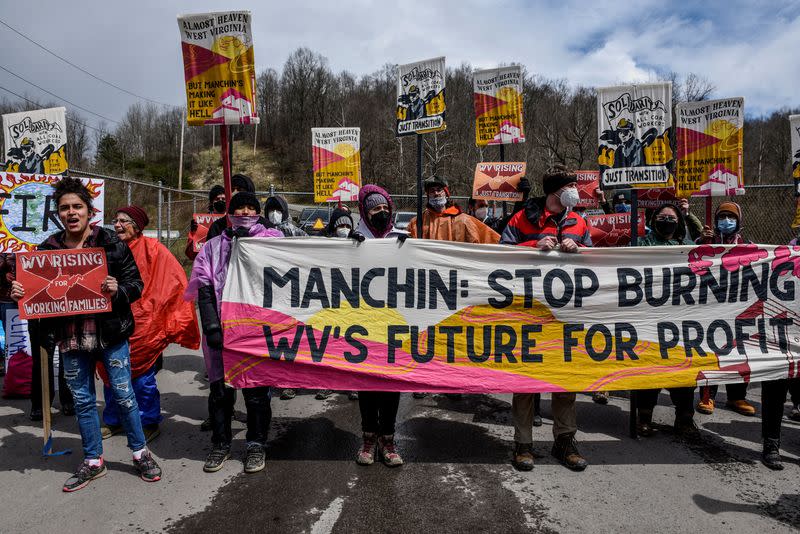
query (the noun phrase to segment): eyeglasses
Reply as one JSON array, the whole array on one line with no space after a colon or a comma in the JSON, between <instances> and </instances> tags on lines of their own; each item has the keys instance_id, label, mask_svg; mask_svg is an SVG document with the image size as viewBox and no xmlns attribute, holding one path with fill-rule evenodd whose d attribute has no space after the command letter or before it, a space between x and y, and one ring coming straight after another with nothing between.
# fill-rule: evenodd
<instances>
[{"instance_id":1,"label":"eyeglasses","mask_svg":"<svg viewBox=\"0 0 800 534\"><path fill-rule=\"evenodd\" d=\"M133 224L133 222L131 219L127 219L115 218L110 222L114 225L118 224L122 225L126 225Z\"/></svg>"},{"instance_id":2,"label":"eyeglasses","mask_svg":"<svg viewBox=\"0 0 800 534\"><path fill-rule=\"evenodd\" d=\"M675 217L671 216L657 216L655 221L668 222L676 222L679 220Z\"/></svg>"}]
</instances>

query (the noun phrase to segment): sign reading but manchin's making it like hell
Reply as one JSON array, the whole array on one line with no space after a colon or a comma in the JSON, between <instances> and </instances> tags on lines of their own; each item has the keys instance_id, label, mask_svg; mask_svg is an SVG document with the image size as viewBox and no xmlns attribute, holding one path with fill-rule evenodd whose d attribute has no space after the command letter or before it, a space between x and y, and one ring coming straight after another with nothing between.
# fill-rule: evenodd
<instances>
[{"instance_id":1,"label":"sign reading but manchin's making it like hell","mask_svg":"<svg viewBox=\"0 0 800 534\"><path fill-rule=\"evenodd\" d=\"M800 356L800 314L797 292L800 287L800 247L757 245L588 249L572 255L504 245L480 245L422 240L368 240L362 244L289 238L280 240L249 238L236 241L222 300L225 378L236 387L272 386L356 390L456 392L534 392L620 390L777 379L796 375Z\"/></svg>"}]
</instances>

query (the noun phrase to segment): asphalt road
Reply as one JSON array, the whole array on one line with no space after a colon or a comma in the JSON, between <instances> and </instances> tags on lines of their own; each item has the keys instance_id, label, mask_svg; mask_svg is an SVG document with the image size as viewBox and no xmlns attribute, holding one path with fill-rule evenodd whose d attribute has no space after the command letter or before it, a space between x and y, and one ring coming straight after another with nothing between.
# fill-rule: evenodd
<instances>
[{"instance_id":1,"label":"asphalt road","mask_svg":"<svg viewBox=\"0 0 800 534\"><path fill-rule=\"evenodd\" d=\"M511 426L510 395L470 395L458 400L438 395L419 400L402 395L397 440L407 464L394 470L378 464L364 468L353 462L360 439L358 405L341 395L317 402L309 392L289 401L272 400L274 415L266 470L254 475L243 474L244 424L235 422L234 455L217 474L201 472L211 437L198 429L205 415L207 390L201 356L175 347L169 349L159 380L164 418L162 435L150 445L165 471L162 482L147 484L133 474L124 435L104 441L109 474L75 494L63 494L60 487L82 459L75 418L54 414L55 449L73 449L73 455L41 458L41 430L28 420L29 402L0 400L0 532L57 532L61 534L105 532L309 532L693 532L795 532L800 526L800 424L784 421L783 446L786 469L776 474L760 464L760 418L746 418L720 407L713 416L696 416L703 435L697 442L678 439L671 432L672 415L668 395L662 394L654 419L664 425L657 437L635 441L627 437L627 399L614 396L608 406L595 405L588 396L579 396L579 448L591 463L584 473L569 472L549 455L552 439L548 395L543 400L544 426L535 430L536 467L530 473L518 473L510 466ZM754 386L748 396L758 404L759 388ZM717 401L725 401L723 387Z\"/></svg>"}]
</instances>

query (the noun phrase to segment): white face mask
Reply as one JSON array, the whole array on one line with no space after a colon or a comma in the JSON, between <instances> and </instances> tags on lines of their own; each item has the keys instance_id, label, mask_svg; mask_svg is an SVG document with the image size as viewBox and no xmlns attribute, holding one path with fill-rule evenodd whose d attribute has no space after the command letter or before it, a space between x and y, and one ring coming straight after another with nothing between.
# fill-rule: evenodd
<instances>
[{"instance_id":1,"label":"white face mask","mask_svg":"<svg viewBox=\"0 0 800 534\"><path fill-rule=\"evenodd\" d=\"M480 207L482 208L477 208L475 211L475 215L477 219L484 220L487 216L488 212L488 208L486 207Z\"/></svg>"},{"instance_id":2,"label":"white face mask","mask_svg":"<svg viewBox=\"0 0 800 534\"><path fill-rule=\"evenodd\" d=\"M336 229L336 236L340 238L346 238L350 235L351 229L346 227L341 227Z\"/></svg>"},{"instance_id":3,"label":"white face mask","mask_svg":"<svg viewBox=\"0 0 800 534\"><path fill-rule=\"evenodd\" d=\"M281 223L283 219L283 214L282 212L273 210L268 212L268 219L271 223L276 225Z\"/></svg>"},{"instance_id":4,"label":"white face mask","mask_svg":"<svg viewBox=\"0 0 800 534\"><path fill-rule=\"evenodd\" d=\"M447 197L443 196L438 197L433 197L429 198L428 202L431 207L438 211L442 211L445 207L447 202Z\"/></svg>"},{"instance_id":5,"label":"white face mask","mask_svg":"<svg viewBox=\"0 0 800 534\"><path fill-rule=\"evenodd\" d=\"M565 208L570 209L574 208L578 203L580 199L579 194L576 188L566 188L560 193L559 198L561 203Z\"/></svg>"}]
</instances>

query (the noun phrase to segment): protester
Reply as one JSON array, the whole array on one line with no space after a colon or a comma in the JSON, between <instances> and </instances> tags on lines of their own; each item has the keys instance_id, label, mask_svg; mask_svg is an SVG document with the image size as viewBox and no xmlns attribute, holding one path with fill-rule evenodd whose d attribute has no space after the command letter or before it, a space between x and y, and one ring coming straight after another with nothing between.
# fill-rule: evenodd
<instances>
[{"instance_id":1,"label":"protester","mask_svg":"<svg viewBox=\"0 0 800 534\"><path fill-rule=\"evenodd\" d=\"M252 192L239 192L232 197L228 207L229 227L220 235L207 241L194 263L189 284L184 298L197 300L204 337L202 345L209 382L209 408L212 430L212 449L207 457L203 469L207 472L218 472L230 455L232 437L231 422L234 406L234 390L225 387L222 357L223 337L221 322L221 301L233 239L240 237L282 237L281 231L265 227L259 221L260 203ZM270 388L265 386L242 389L247 413L245 473L253 473L263 470L265 466L265 449L271 416L270 397Z\"/></svg>"},{"instance_id":2,"label":"protester","mask_svg":"<svg viewBox=\"0 0 800 534\"><path fill-rule=\"evenodd\" d=\"M224 214L226 207L226 199L224 187L220 185L213 185L209 192L208 213L215 214ZM198 253L195 250L193 235L197 230L198 226L193 218L190 225L190 233L187 239L187 243L184 252L190 260L194 260Z\"/></svg>"},{"instance_id":3,"label":"protester","mask_svg":"<svg viewBox=\"0 0 800 534\"><path fill-rule=\"evenodd\" d=\"M117 235L130 248L144 284L141 298L131 305L131 309L135 322L135 329L129 340L132 383L138 406L145 437L148 443L159 435L161 421L160 396L155 375L163 367L163 351L170 343L176 343L190 349L199 349L200 338L194 304L183 300L183 294L188 283L183 268L168 249L157 240L142 234L150 219L142 208L134 205L117 209L113 224ZM122 430L118 409L114 402L106 371L101 365L98 369L105 381L104 396L108 401L103 412L103 425L101 432L104 440Z\"/></svg>"},{"instance_id":4,"label":"protester","mask_svg":"<svg viewBox=\"0 0 800 534\"><path fill-rule=\"evenodd\" d=\"M264 204L264 212L270 225L275 227L283 233L284 237L304 237L308 235L305 231L293 224L289 211L287 201L281 196L275 195L268 198Z\"/></svg>"},{"instance_id":5,"label":"protester","mask_svg":"<svg viewBox=\"0 0 800 534\"><path fill-rule=\"evenodd\" d=\"M638 246L668 246L692 244L686 235L687 229L683 213L678 206L667 204L654 210L650 221L651 233L639 240ZM698 435L698 430L693 420L694 412L694 387L669 388L670 396L675 407L676 416L675 421L675 429L678 434L687 435ZM652 423L653 410L657 403L660 389L651 389L634 391L637 401L638 415L637 431L639 435L646 437L652 436L657 432Z\"/></svg>"},{"instance_id":6,"label":"protester","mask_svg":"<svg viewBox=\"0 0 800 534\"><path fill-rule=\"evenodd\" d=\"M56 183L53 196L61 223L65 229L51 235L39 246L37 250L57 250L95 247L104 248L109 274L102 283L102 293L112 301L112 312L41 320L42 332L52 333L54 343L58 344L67 382L74 398L76 413L83 444L84 461L74 475L65 482L63 490L69 492L84 488L90 481L106 474L99 418L97 413L94 380L95 361L101 361L108 370L113 393L128 440L128 446L132 450L135 469L143 480L152 482L160 480L162 472L146 445L139 414L139 410L131 382L128 340L134 329L134 321L130 305L140 297L143 284L133 256L128 247L115 233L100 226L89 226L92 209L92 196L81 180L67 177ZM16 279L12 284L11 297L18 301L25 295L25 289Z\"/></svg>"},{"instance_id":7,"label":"protester","mask_svg":"<svg viewBox=\"0 0 800 534\"><path fill-rule=\"evenodd\" d=\"M559 249L563 252L574 253L581 247L591 247L592 243L588 226L584 219L573 210L579 200L576 174L562 165L556 165L547 171L542 178L545 197L529 198L524 209L513 216L503 232L501 243L533 247L543 251ZM554 392L552 396L553 427L554 443L551 453L565 466L576 471L583 471L589 463L579 454L575 437L577 431L576 412L576 394ZM512 412L515 429L513 463L516 468L523 471L532 470L534 461L532 445L533 441L532 427L534 419L534 393L514 393L512 401Z\"/></svg>"},{"instance_id":8,"label":"protester","mask_svg":"<svg viewBox=\"0 0 800 534\"><path fill-rule=\"evenodd\" d=\"M374 463L376 448L380 460L389 467L396 467L403 464L403 460L397 451L395 439L395 426L400 397L400 392L387 392L361 391L358 398L363 436L362 444L357 453L356 462L361 465L370 465ZM394 206L390 193L376 185L364 185L359 192L359 208L360 220L358 230L360 235L367 239L396 237L400 234L394 230L392 220Z\"/></svg>"},{"instance_id":9,"label":"protester","mask_svg":"<svg viewBox=\"0 0 800 534\"><path fill-rule=\"evenodd\" d=\"M467 213L493 229L499 223L500 219L499 217L489 216L490 210L487 200L482 199L470 198L468 202Z\"/></svg>"},{"instance_id":10,"label":"protester","mask_svg":"<svg viewBox=\"0 0 800 534\"><path fill-rule=\"evenodd\" d=\"M249 176L242 174L234 174L231 178L232 195L238 192L247 192L255 194L255 186L253 181ZM211 224L207 236L207 241L220 235L227 227L228 223L226 217L222 217ZM259 218L259 223L265 227L269 227L269 223L264 218Z\"/></svg>"},{"instance_id":11,"label":"protester","mask_svg":"<svg viewBox=\"0 0 800 534\"><path fill-rule=\"evenodd\" d=\"M737 203L730 201L720 203L714 214L714 228L703 226L701 235L695 242L701 244L744 244L749 242L742 237L743 220L741 207ZM747 383L726 384L727 400L726 405L741 415L752 416L756 415L756 408L746 401ZM718 386L714 385L701 388L701 398L697 405L697 411L704 414L713 414Z\"/></svg>"}]
</instances>

